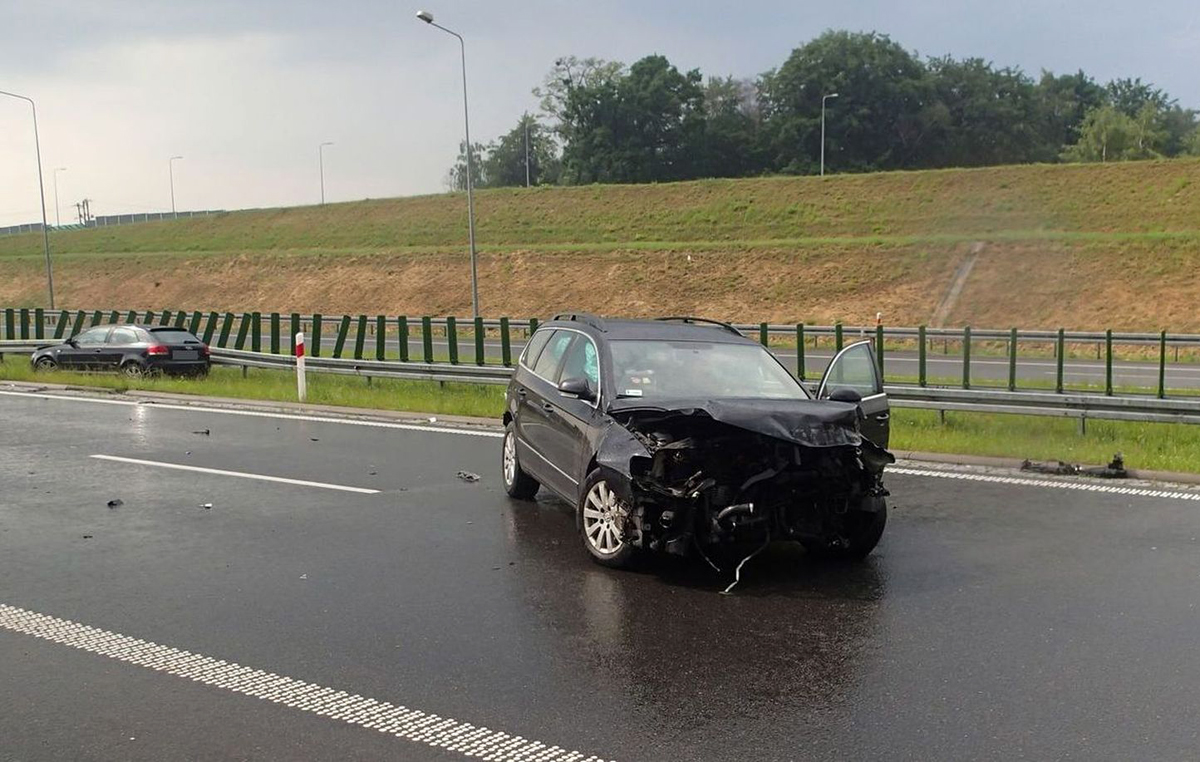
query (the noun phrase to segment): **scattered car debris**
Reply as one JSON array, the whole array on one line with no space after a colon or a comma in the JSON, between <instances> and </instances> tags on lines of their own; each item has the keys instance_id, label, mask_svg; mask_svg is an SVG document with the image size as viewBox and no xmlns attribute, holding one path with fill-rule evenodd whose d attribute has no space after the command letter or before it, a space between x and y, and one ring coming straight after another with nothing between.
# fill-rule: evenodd
<instances>
[{"instance_id":1,"label":"scattered car debris","mask_svg":"<svg viewBox=\"0 0 1200 762\"><path fill-rule=\"evenodd\" d=\"M1101 478L1127 478L1128 474L1124 462L1122 453L1116 453L1111 461L1106 466L1092 467L1086 467L1061 461L1047 462L1036 462L1028 459L1024 460L1021 467L1022 471L1054 475L1077 476L1089 476Z\"/></svg>"},{"instance_id":2,"label":"scattered car debris","mask_svg":"<svg viewBox=\"0 0 1200 762\"><path fill-rule=\"evenodd\" d=\"M428 419L429 423L435 423L437 422L437 418L435 417L429 417Z\"/></svg>"},{"instance_id":3,"label":"scattered car debris","mask_svg":"<svg viewBox=\"0 0 1200 762\"><path fill-rule=\"evenodd\" d=\"M481 477L477 474L470 472L461 470L457 472L457 477L462 480L468 482L478 482Z\"/></svg>"},{"instance_id":4,"label":"scattered car debris","mask_svg":"<svg viewBox=\"0 0 1200 762\"><path fill-rule=\"evenodd\" d=\"M93 537L93 535L88 534L81 537L84 539L92 539Z\"/></svg>"},{"instance_id":5,"label":"scattered car debris","mask_svg":"<svg viewBox=\"0 0 1200 762\"><path fill-rule=\"evenodd\" d=\"M111 509L119 507L125 503L120 498L116 498L111 500L107 502L107 506Z\"/></svg>"},{"instance_id":6,"label":"scattered car debris","mask_svg":"<svg viewBox=\"0 0 1200 762\"><path fill-rule=\"evenodd\" d=\"M739 584L741 571L743 567L746 563L765 549L770 544L770 535L768 533L766 538L762 545L744 558L737 566L735 570L734 580L720 593L723 595L729 595L734 588Z\"/></svg>"},{"instance_id":7,"label":"scattered car debris","mask_svg":"<svg viewBox=\"0 0 1200 762\"><path fill-rule=\"evenodd\" d=\"M315 442L321 441L319 439L319 438L314 437L310 437L310 441Z\"/></svg>"},{"instance_id":8,"label":"scattered car debris","mask_svg":"<svg viewBox=\"0 0 1200 762\"><path fill-rule=\"evenodd\" d=\"M211 433L210 429L206 428L205 429L192 431L191 433L199 435L209 436Z\"/></svg>"},{"instance_id":9,"label":"scattered car debris","mask_svg":"<svg viewBox=\"0 0 1200 762\"><path fill-rule=\"evenodd\" d=\"M212 509L213 505L212 503L204 503L199 505L199 507L204 508L202 509L208 510Z\"/></svg>"},{"instance_id":10,"label":"scattered car debris","mask_svg":"<svg viewBox=\"0 0 1200 762\"><path fill-rule=\"evenodd\" d=\"M307 580L308 578L306 572L304 575L303 573L300 577L301 580Z\"/></svg>"}]
</instances>

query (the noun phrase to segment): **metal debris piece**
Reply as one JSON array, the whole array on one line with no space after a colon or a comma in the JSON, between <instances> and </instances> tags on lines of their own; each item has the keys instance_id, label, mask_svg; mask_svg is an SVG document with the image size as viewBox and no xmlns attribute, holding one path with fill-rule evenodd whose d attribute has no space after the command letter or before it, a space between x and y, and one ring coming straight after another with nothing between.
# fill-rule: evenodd
<instances>
[{"instance_id":1,"label":"metal debris piece","mask_svg":"<svg viewBox=\"0 0 1200 762\"><path fill-rule=\"evenodd\" d=\"M107 502L107 505L110 509L119 507L124 504L122 499L117 498L111 500Z\"/></svg>"},{"instance_id":2,"label":"metal debris piece","mask_svg":"<svg viewBox=\"0 0 1200 762\"><path fill-rule=\"evenodd\" d=\"M457 477L462 480L468 482L478 482L481 477L477 474L461 470L457 472Z\"/></svg>"},{"instance_id":3,"label":"metal debris piece","mask_svg":"<svg viewBox=\"0 0 1200 762\"><path fill-rule=\"evenodd\" d=\"M200 504L199 508L200 507L206 510L210 510L213 506L213 504L211 503L203 503L205 504Z\"/></svg>"},{"instance_id":4,"label":"metal debris piece","mask_svg":"<svg viewBox=\"0 0 1200 762\"><path fill-rule=\"evenodd\" d=\"M191 432L194 434L208 436L211 434L210 429L206 428L202 430L195 430Z\"/></svg>"},{"instance_id":5,"label":"metal debris piece","mask_svg":"<svg viewBox=\"0 0 1200 762\"><path fill-rule=\"evenodd\" d=\"M1127 478L1129 474L1126 470L1122 453L1116 453L1110 463L1101 467L1086 467L1061 461L1049 462L1035 462L1028 459L1022 462L1021 471L1055 475L1078 476L1089 476L1103 478Z\"/></svg>"}]
</instances>

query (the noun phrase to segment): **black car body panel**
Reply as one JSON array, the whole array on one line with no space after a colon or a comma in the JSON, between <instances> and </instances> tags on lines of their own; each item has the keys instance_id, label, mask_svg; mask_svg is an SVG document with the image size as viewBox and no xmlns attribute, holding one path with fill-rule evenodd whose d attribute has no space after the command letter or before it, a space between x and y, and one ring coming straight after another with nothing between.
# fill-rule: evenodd
<instances>
[{"instance_id":1,"label":"black car body panel","mask_svg":"<svg viewBox=\"0 0 1200 762\"><path fill-rule=\"evenodd\" d=\"M730 329L692 324L666 324L650 321L605 321L573 317L545 323L527 345L509 386L504 422L515 424L517 456L523 470L566 500L578 505L587 476L596 468L629 509L620 538L635 547L685 554L712 545L756 543L772 538L836 544L848 512L884 510L883 470L895 458L887 451L888 407L869 344L850 346L831 363L817 400L798 383L796 397L651 398L616 393L611 342L627 339L759 346ZM561 387L583 388L567 366L583 342L589 342L595 355L595 389L587 388L592 400L565 393ZM857 402L834 402L827 397L839 388L853 389Z\"/></svg>"},{"instance_id":2,"label":"black car body panel","mask_svg":"<svg viewBox=\"0 0 1200 762\"><path fill-rule=\"evenodd\" d=\"M88 329L62 343L39 348L31 355L31 363L37 368L60 368L66 370L101 371L105 370L155 374L202 375L209 371L211 363L208 347L198 338L186 330L164 326L150 326L130 324L96 326Z\"/></svg>"}]
</instances>

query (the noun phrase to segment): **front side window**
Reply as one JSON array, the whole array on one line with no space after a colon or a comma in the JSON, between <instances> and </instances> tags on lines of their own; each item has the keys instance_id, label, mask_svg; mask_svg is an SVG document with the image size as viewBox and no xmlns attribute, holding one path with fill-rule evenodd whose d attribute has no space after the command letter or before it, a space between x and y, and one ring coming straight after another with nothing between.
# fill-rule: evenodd
<instances>
[{"instance_id":1,"label":"front side window","mask_svg":"<svg viewBox=\"0 0 1200 762\"><path fill-rule=\"evenodd\" d=\"M756 398L807 399L808 395L801 386L763 347L755 344L652 340L617 340L610 343L616 396L653 399L690 398Z\"/></svg>"},{"instance_id":2,"label":"front side window","mask_svg":"<svg viewBox=\"0 0 1200 762\"><path fill-rule=\"evenodd\" d=\"M103 344L110 329L108 326L92 328L81 334L76 340L79 345L92 345Z\"/></svg>"},{"instance_id":3,"label":"front side window","mask_svg":"<svg viewBox=\"0 0 1200 762\"><path fill-rule=\"evenodd\" d=\"M559 379L564 380L572 378L584 378L588 380L593 391L599 391L599 365L597 352L594 343L587 337L579 336L575 343L569 349L564 360L563 369Z\"/></svg>"},{"instance_id":4,"label":"front side window","mask_svg":"<svg viewBox=\"0 0 1200 762\"><path fill-rule=\"evenodd\" d=\"M556 371L560 362L572 340L576 334L569 331L555 331L539 357L533 369L534 373L544 379L552 382L556 382Z\"/></svg>"},{"instance_id":5,"label":"front side window","mask_svg":"<svg viewBox=\"0 0 1200 762\"><path fill-rule=\"evenodd\" d=\"M883 392L869 343L860 343L846 349L833 363L828 370L828 375L823 386L823 394L827 395L840 388L854 390L864 397Z\"/></svg>"}]
</instances>

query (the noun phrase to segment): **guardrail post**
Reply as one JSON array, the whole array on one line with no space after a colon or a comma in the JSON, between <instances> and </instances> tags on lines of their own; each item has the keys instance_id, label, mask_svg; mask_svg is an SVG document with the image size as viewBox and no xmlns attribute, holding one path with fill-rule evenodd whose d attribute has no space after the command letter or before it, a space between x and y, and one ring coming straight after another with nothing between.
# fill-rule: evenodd
<instances>
[{"instance_id":1,"label":"guardrail post","mask_svg":"<svg viewBox=\"0 0 1200 762\"><path fill-rule=\"evenodd\" d=\"M767 347L769 344L768 324L765 322L761 322L759 328L759 339L762 346Z\"/></svg>"},{"instance_id":2,"label":"guardrail post","mask_svg":"<svg viewBox=\"0 0 1200 762\"><path fill-rule=\"evenodd\" d=\"M529 332L527 338L533 334L537 329L539 325L539 322L537 318L529 318Z\"/></svg>"},{"instance_id":3,"label":"guardrail post","mask_svg":"<svg viewBox=\"0 0 1200 762\"><path fill-rule=\"evenodd\" d=\"M188 329L193 335L197 335L202 321L202 314L198 311L193 311Z\"/></svg>"},{"instance_id":4,"label":"guardrail post","mask_svg":"<svg viewBox=\"0 0 1200 762\"><path fill-rule=\"evenodd\" d=\"M971 330L970 326L965 326L963 340L963 367L962 388L966 390L970 390L970 365L971 343Z\"/></svg>"},{"instance_id":5,"label":"guardrail post","mask_svg":"<svg viewBox=\"0 0 1200 762\"><path fill-rule=\"evenodd\" d=\"M269 317L270 335L270 353L276 355L280 353L281 343L280 339L281 325L280 315L276 312L272 312Z\"/></svg>"},{"instance_id":6,"label":"guardrail post","mask_svg":"<svg viewBox=\"0 0 1200 762\"><path fill-rule=\"evenodd\" d=\"M510 367L512 363L511 360L511 341L509 321L509 317L500 317L500 324L501 346L501 358L502 364L506 367Z\"/></svg>"},{"instance_id":7,"label":"guardrail post","mask_svg":"<svg viewBox=\"0 0 1200 762\"><path fill-rule=\"evenodd\" d=\"M346 340L349 332L351 320L350 315L343 315L340 322L332 357L339 360L342 356Z\"/></svg>"},{"instance_id":8,"label":"guardrail post","mask_svg":"<svg viewBox=\"0 0 1200 762\"><path fill-rule=\"evenodd\" d=\"M1113 333L1111 329L1106 329L1105 339L1106 355L1106 396L1113 396L1113 344L1112 335Z\"/></svg>"},{"instance_id":9,"label":"guardrail post","mask_svg":"<svg viewBox=\"0 0 1200 762\"><path fill-rule=\"evenodd\" d=\"M39 340L45 338L45 326L44 324L45 316L43 308L35 308L34 315L34 326L35 338Z\"/></svg>"},{"instance_id":10,"label":"guardrail post","mask_svg":"<svg viewBox=\"0 0 1200 762\"><path fill-rule=\"evenodd\" d=\"M1065 332L1063 328L1059 328L1057 333L1056 346L1056 392L1060 394L1064 392L1064 365L1065 343Z\"/></svg>"},{"instance_id":11,"label":"guardrail post","mask_svg":"<svg viewBox=\"0 0 1200 762\"><path fill-rule=\"evenodd\" d=\"M90 326L97 326L101 324L103 317L101 311L95 310L91 318Z\"/></svg>"},{"instance_id":12,"label":"guardrail post","mask_svg":"<svg viewBox=\"0 0 1200 762\"><path fill-rule=\"evenodd\" d=\"M144 316L143 320L143 324L148 326L152 325L155 315L154 311L147 311Z\"/></svg>"},{"instance_id":13,"label":"guardrail post","mask_svg":"<svg viewBox=\"0 0 1200 762\"><path fill-rule=\"evenodd\" d=\"M840 352L843 348L843 326L841 322L835 323L835 353Z\"/></svg>"},{"instance_id":14,"label":"guardrail post","mask_svg":"<svg viewBox=\"0 0 1200 762\"><path fill-rule=\"evenodd\" d=\"M109 315L108 322L112 324L116 324L119 323L119 314L117 310L112 310Z\"/></svg>"},{"instance_id":15,"label":"guardrail post","mask_svg":"<svg viewBox=\"0 0 1200 762\"><path fill-rule=\"evenodd\" d=\"M261 352L262 345L261 340L261 313L256 311L251 313L251 349L255 352Z\"/></svg>"},{"instance_id":16,"label":"guardrail post","mask_svg":"<svg viewBox=\"0 0 1200 762\"><path fill-rule=\"evenodd\" d=\"M221 348L227 348L228 342L235 318L234 314L230 312L226 312L223 317L222 323L217 344Z\"/></svg>"},{"instance_id":17,"label":"guardrail post","mask_svg":"<svg viewBox=\"0 0 1200 762\"><path fill-rule=\"evenodd\" d=\"M70 336L78 335L82 330L84 326L84 322L86 318L86 313L82 310L78 310L71 330Z\"/></svg>"},{"instance_id":18,"label":"guardrail post","mask_svg":"<svg viewBox=\"0 0 1200 762\"><path fill-rule=\"evenodd\" d=\"M7 340L13 340L16 338L15 329L15 314L13 308L6 308L4 321L5 331L4 338Z\"/></svg>"},{"instance_id":19,"label":"guardrail post","mask_svg":"<svg viewBox=\"0 0 1200 762\"><path fill-rule=\"evenodd\" d=\"M1017 349L1018 329L1014 327L1010 330L1009 346L1008 391L1016 391L1017 375L1016 371L1017 361Z\"/></svg>"},{"instance_id":20,"label":"guardrail post","mask_svg":"<svg viewBox=\"0 0 1200 762\"><path fill-rule=\"evenodd\" d=\"M317 312L312 315L312 322L311 341L308 345L306 351L313 357L321 357L321 339L323 316Z\"/></svg>"},{"instance_id":21,"label":"guardrail post","mask_svg":"<svg viewBox=\"0 0 1200 762\"><path fill-rule=\"evenodd\" d=\"M804 343L805 327L804 323L796 323L797 366L797 377L802 382L806 380L805 348Z\"/></svg>"},{"instance_id":22,"label":"guardrail post","mask_svg":"<svg viewBox=\"0 0 1200 762\"><path fill-rule=\"evenodd\" d=\"M1159 399L1165 398L1165 377L1166 349L1167 333L1165 330L1160 333L1160 351L1158 381L1158 391L1157 395Z\"/></svg>"},{"instance_id":23,"label":"guardrail post","mask_svg":"<svg viewBox=\"0 0 1200 762\"><path fill-rule=\"evenodd\" d=\"M202 340L206 344L211 346L212 338L216 329L219 317L215 311L211 311L208 315Z\"/></svg>"},{"instance_id":24,"label":"guardrail post","mask_svg":"<svg viewBox=\"0 0 1200 762\"><path fill-rule=\"evenodd\" d=\"M160 326L168 326L172 315L172 310L164 310L161 315L160 322Z\"/></svg>"},{"instance_id":25,"label":"guardrail post","mask_svg":"<svg viewBox=\"0 0 1200 762\"><path fill-rule=\"evenodd\" d=\"M474 319L474 337L476 360L476 365L485 365L485 331L482 317L476 316Z\"/></svg>"},{"instance_id":26,"label":"guardrail post","mask_svg":"<svg viewBox=\"0 0 1200 762\"><path fill-rule=\"evenodd\" d=\"M54 338L59 339L63 338L69 322L70 318L69 312L66 310L62 310L56 323Z\"/></svg>"},{"instance_id":27,"label":"guardrail post","mask_svg":"<svg viewBox=\"0 0 1200 762\"><path fill-rule=\"evenodd\" d=\"M187 316L186 311L182 310L176 312L173 327L180 329L183 329ZM116 322L116 312L114 311L111 317L111 322Z\"/></svg>"},{"instance_id":28,"label":"guardrail post","mask_svg":"<svg viewBox=\"0 0 1200 762\"><path fill-rule=\"evenodd\" d=\"M301 331L301 322L299 313L292 312L289 317L289 351L294 355L296 351L296 346L297 336Z\"/></svg>"},{"instance_id":29,"label":"guardrail post","mask_svg":"<svg viewBox=\"0 0 1200 762\"><path fill-rule=\"evenodd\" d=\"M19 313L19 324L20 332L19 337L23 340L28 340L30 332L30 314L28 308L20 308Z\"/></svg>"},{"instance_id":30,"label":"guardrail post","mask_svg":"<svg viewBox=\"0 0 1200 762\"><path fill-rule=\"evenodd\" d=\"M422 326L422 338L423 358L425 363L432 363L434 359L432 333L432 321L430 316L424 316L421 318Z\"/></svg>"},{"instance_id":31,"label":"guardrail post","mask_svg":"<svg viewBox=\"0 0 1200 762\"><path fill-rule=\"evenodd\" d=\"M386 317L379 314L376 318L375 332L376 336L376 360L382 361L386 359L386 332L387 328L386 321Z\"/></svg>"},{"instance_id":32,"label":"guardrail post","mask_svg":"<svg viewBox=\"0 0 1200 762\"><path fill-rule=\"evenodd\" d=\"M368 321L366 315L360 315L357 319L357 328L355 342L354 359L363 359L363 355L365 344L365 337L368 325Z\"/></svg>"},{"instance_id":33,"label":"guardrail post","mask_svg":"<svg viewBox=\"0 0 1200 762\"><path fill-rule=\"evenodd\" d=\"M400 361L405 362L409 362L409 331L408 320L406 316L399 316L397 320L398 326L398 332L399 354Z\"/></svg>"},{"instance_id":34,"label":"guardrail post","mask_svg":"<svg viewBox=\"0 0 1200 762\"><path fill-rule=\"evenodd\" d=\"M918 383L921 388L927 386L927 373L926 375L927 362L926 353L927 353L926 330L925 324L918 327Z\"/></svg>"},{"instance_id":35,"label":"guardrail post","mask_svg":"<svg viewBox=\"0 0 1200 762\"><path fill-rule=\"evenodd\" d=\"M128 324L133 324L137 322L137 314L136 310L130 310L127 315L125 322Z\"/></svg>"},{"instance_id":36,"label":"guardrail post","mask_svg":"<svg viewBox=\"0 0 1200 762\"><path fill-rule=\"evenodd\" d=\"M451 364L458 364L458 349L457 326L456 318L453 316L446 317L446 333L448 346L449 360Z\"/></svg>"},{"instance_id":37,"label":"guardrail post","mask_svg":"<svg viewBox=\"0 0 1200 762\"><path fill-rule=\"evenodd\" d=\"M877 362L881 381L885 380L885 359L884 336L884 326L880 323L876 325L876 332Z\"/></svg>"},{"instance_id":38,"label":"guardrail post","mask_svg":"<svg viewBox=\"0 0 1200 762\"><path fill-rule=\"evenodd\" d=\"M245 342L250 328L250 313L243 313L240 319L235 341L235 350L243 350L245 346Z\"/></svg>"}]
</instances>

